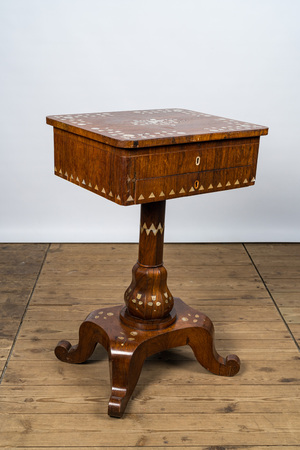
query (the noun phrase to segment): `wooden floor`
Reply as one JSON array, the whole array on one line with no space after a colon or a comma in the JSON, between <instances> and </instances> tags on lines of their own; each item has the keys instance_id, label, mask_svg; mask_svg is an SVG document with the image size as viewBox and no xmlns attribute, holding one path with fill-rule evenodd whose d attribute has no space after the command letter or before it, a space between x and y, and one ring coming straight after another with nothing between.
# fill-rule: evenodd
<instances>
[{"instance_id":1,"label":"wooden floor","mask_svg":"<svg viewBox=\"0 0 300 450\"><path fill-rule=\"evenodd\" d=\"M140 379L123 419L113 419L106 415L109 394L109 373L106 352L99 346L88 364L69 365L56 359L52 351L59 340L67 339L76 344L79 324L89 312L101 306L123 303L123 293L131 278L131 268L137 258L137 245L127 244L9 244L0 246L0 306L0 368L2 373L0 391L0 448L59 449L65 448L132 449L200 449L213 450L236 449L300 449L300 244L170 244L165 246L165 265L169 272L168 284L172 293L209 316L215 324L217 350L224 356L229 353L237 353L243 363L240 373L232 378L218 377L207 372L199 365L188 346L156 355L145 363Z\"/></svg>"}]
</instances>

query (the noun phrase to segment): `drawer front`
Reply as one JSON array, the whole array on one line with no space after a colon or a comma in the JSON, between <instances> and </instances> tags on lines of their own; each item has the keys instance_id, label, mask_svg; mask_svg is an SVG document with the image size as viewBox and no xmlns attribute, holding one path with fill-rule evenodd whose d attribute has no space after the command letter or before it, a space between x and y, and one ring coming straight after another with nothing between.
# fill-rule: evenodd
<instances>
[{"instance_id":1,"label":"drawer front","mask_svg":"<svg viewBox=\"0 0 300 450\"><path fill-rule=\"evenodd\" d=\"M199 172L148 179L141 179L136 181L136 185L134 203L145 203L168 199L219 191L239 188L254 185L256 170L256 165L241 167L227 169Z\"/></svg>"},{"instance_id":2,"label":"drawer front","mask_svg":"<svg viewBox=\"0 0 300 450\"><path fill-rule=\"evenodd\" d=\"M215 141L204 143L175 146L171 148L162 148L152 149L139 155L133 156L136 178L153 178L171 175L195 172L238 167L252 165L256 164L259 145L259 138L250 138L246 139L240 139L219 141Z\"/></svg>"}]
</instances>

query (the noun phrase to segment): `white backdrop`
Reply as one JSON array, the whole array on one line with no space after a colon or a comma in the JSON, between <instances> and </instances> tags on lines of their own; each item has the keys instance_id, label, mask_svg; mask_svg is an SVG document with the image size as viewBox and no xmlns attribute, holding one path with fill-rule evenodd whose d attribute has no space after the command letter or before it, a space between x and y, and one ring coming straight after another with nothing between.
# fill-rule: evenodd
<instances>
[{"instance_id":1,"label":"white backdrop","mask_svg":"<svg viewBox=\"0 0 300 450\"><path fill-rule=\"evenodd\" d=\"M185 108L270 126L269 135L261 138L260 152L256 186L249 188L167 201L166 241L179 242L300 241L300 159L299 143L300 101L300 26L300 1L254 0L250 1L228 0L0 0L1 69L0 74L1 105L0 114L1 144L0 185L0 242L133 242L138 240L139 206L121 207L53 175L53 146L52 127L45 125L45 115L155 108Z\"/></svg>"}]
</instances>

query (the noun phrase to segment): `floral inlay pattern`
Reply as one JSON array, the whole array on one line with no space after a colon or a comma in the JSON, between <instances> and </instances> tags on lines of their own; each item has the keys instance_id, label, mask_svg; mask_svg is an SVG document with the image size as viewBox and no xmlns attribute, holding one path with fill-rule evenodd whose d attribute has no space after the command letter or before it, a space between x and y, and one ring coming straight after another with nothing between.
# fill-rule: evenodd
<instances>
[{"instance_id":1,"label":"floral inlay pattern","mask_svg":"<svg viewBox=\"0 0 300 450\"><path fill-rule=\"evenodd\" d=\"M237 120L220 117L189 110L174 108L170 109L138 110L126 112L127 116L126 121L122 120L122 112L61 115L51 116L51 118L69 125L120 141L134 140L138 141L187 136L244 131L259 130L263 126Z\"/></svg>"}]
</instances>

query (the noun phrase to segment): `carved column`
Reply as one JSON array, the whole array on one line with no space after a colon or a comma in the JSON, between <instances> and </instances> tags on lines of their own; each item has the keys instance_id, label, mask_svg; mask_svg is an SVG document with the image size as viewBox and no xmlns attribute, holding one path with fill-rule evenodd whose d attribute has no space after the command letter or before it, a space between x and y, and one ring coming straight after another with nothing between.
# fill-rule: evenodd
<instances>
[{"instance_id":1,"label":"carved column","mask_svg":"<svg viewBox=\"0 0 300 450\"><path fill-rule=\"evenodd\" d=\"M173 297L167 286L167 272L163 264L164 223L165 219L165 209L166 201L141 204L140 232L138 261L134 266L132 272L132 281L125 293L125 303L127 307L127 313L138 319L153 320L161 320L168 317L173 307L174 302Z\"/></svg>"}]
</instances>

